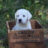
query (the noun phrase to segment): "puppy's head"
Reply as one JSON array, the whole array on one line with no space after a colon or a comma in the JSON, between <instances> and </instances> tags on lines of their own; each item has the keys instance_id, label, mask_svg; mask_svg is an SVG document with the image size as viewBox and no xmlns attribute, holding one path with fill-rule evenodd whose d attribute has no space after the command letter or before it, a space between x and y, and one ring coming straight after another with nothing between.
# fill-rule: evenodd
<instances>
[{"instance_id":1,"label":"puppy's head","mask_svg":"<svg viewBox=\"0 0 48 48\"><path fill-rule=\"evenodd\" d=\"M25 9L21 9L17 10L17 12L15 14L15 18L18 23L26 24L32 17L31 13L27 10Z\"/></svg>"}]
</instances>

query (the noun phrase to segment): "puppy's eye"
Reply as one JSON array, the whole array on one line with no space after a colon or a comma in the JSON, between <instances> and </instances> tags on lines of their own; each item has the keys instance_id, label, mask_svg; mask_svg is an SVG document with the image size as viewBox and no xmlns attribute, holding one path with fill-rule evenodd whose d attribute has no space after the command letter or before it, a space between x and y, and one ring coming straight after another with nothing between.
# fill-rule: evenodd
<instances>
[{"instance_id":1,"label":"puppy's eye","mask_svg":"<svg viewBox=\"0 0 48 48\"><path fill-rule=\"evenodd\" d=\"M19 15L16 16L19 17Z\"/></svg>"},{"instance_id":2,"label":"puppy's eye","mask_svg":"<svg viewBox=\"0 0 48 48\"><path fill-rule=\"evenodd\" d=\"M25 17L25 15L22 16Z\"/></svg>"}]
</instances>

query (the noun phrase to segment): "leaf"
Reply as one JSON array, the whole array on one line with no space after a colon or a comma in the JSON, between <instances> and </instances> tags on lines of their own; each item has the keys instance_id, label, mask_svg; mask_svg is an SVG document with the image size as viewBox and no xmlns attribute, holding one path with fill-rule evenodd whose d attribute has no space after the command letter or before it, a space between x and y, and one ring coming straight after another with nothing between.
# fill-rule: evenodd
<instances>
[{"instance_id":1,"label":"leaf","mask_svg":"<svg viewBox=\"0 0 48 48\"><path fill-rule=\"evenodd\" d=\"M31 5L31 1L28 1L28 7L32 6Z\"/></svg>"}]
</instances>

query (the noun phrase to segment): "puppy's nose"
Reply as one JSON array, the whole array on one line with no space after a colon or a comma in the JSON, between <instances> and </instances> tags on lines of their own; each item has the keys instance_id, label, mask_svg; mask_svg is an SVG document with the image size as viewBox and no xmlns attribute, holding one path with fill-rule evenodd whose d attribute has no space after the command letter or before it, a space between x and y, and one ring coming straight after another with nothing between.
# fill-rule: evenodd
<instances>
[{"instance_id":1,"label":"puppy's nose","mask_svg":"<svg viewBox=\"0 0 48 48\"><path fill-rule=\"evenodd\" d=\"M21 23L21 19L19 19L19 23Z\"/></svg>"}]
</instances>

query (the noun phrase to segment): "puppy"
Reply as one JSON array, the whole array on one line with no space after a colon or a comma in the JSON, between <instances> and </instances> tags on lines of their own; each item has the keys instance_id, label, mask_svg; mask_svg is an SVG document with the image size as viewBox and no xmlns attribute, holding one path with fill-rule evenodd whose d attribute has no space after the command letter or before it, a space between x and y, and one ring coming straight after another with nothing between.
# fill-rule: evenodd
<instances>
[{"instance_id":1,"label":"puppy","mask_svg":"<svg viewBox=\"0 0 48 48\"><path fill-rule=\"evenodd\" d=\"M31 24L30 20L32 17L31 13L27 10L25 9L20 9L16 11L15 15L16 25L11 29L14 30L20 30L18 31L23 30L32 30Z\"/></svg>"}]
</instances>

